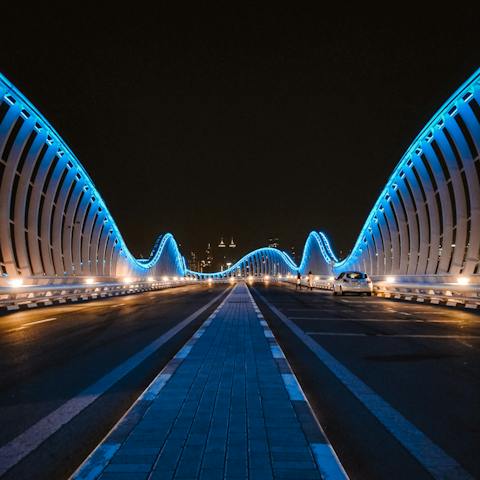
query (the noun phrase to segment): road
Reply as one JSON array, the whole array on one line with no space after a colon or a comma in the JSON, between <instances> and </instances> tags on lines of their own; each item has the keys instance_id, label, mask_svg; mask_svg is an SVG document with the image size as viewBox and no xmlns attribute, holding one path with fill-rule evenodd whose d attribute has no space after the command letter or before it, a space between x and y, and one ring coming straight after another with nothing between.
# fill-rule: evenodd
<instances>
[{"instance_id":1,"label":"road","mask_svg":"<svg viewBox=\"0 0 480 480\"><path fill-rule=\"evenodd\" d=\"M68 477L126 411L132 403L220 301L215 302L170 340L152 345L157 339L227 290L225 286L192 286L77 304L58 306L14 313L0 318L0 465L15 464L3 477L14 479L55 479ZM26 454L18 463L9 457L12 450L19 451L19 444ZM134 357L144 349L144 358Z\"/></svg>"},{"instance_id":2,"label":"road","mask_svg":"<svg viewBox=\"0 0 480 480\"><path fill-rule=\"evenodd\" d=\"M451 308L388 300L372 297L334 297L328 292L296 291L289 287L255 285L253 290L255 299L286 354L313 408L349 475L353 479L431 479L424 465L434 470L449 462L461 471L450 478L480 478L480 464L478 453L480 442L480 318L478 314ZM295 335L282 318L296 326L300 336Z\"/></svg>"},{"instance_id":3,"label":"road","mask_svg":"<svg viewBox=\"0 0 480 480\"><path fill-rule=\"evenodd\" d=\"M450 468L453 473L450 478L480 478L480 462L476 451L480 441L480 314L455 309L367 297L334 297L326 292L295 291L291 287L257 284L251 289L254 297L287 356L315 412L351 479L413 479L442 478L441 468ZM0 476L4 468L6 479L60 479L68 477L123 415L139 395L219 303L228 288L224 285L197 285L149 293L13 313L0 317Z\"/></svg>"}]
</instances>

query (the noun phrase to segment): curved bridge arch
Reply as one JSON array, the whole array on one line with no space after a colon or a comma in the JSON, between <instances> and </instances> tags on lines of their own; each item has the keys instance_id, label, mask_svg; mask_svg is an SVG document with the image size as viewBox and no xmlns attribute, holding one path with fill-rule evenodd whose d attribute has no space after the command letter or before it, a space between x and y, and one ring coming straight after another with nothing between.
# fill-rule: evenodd
<instances>
[{"instance_id":1,"label":"curved bridge arch","mask_svg":"<svg viewBox=\"0 0 480 480\"><path fill-rule=\"evenodd\" d=\"M205 273L187 270L187 274L196 278L203 279L216 279L234 277L261 277L267 275L282 275L293 274L297 272L297 266L286 252L274 248L264 247L253 251L247 254L229 268L221 272Z\"/></svg>"},{"instance_id":2,"label":"curved bridge arch","mask_svg":"<svg viewBox=\"0 0 480 480\"><path fill-rule=\"evenodd\" d=\"M298 267L288 254L278 249L268 247L255 250L247 254L229 268L221 272L203 273L187 270L187 274L200 279L238 277L247 277L278 276L295 275L299 273L306 276L310 271L316 275L331 275L334 263L338 261L325 234L321 232L312 231L308 236L305 244L301 261Z\"/></svg>"},{"instance_id":3,"label":"curved bridge arch","mask_svg":"<svg viewBox=\"0 0 480 480\"><path fill-rule=\"evenodd\" d=\"M333 270L358 269L374 275L398 274L403 275L468 275L480 273L480 100L480 70L479 70L459 88L432 118L412 143L396 167L366 220L350 255L342 261L334 263Z\"/></svg>"},{"instance_id":4,"label":"curved bridge arch","mask_svg":"<svg viewBox=\"0 0 480 480\"><path fill-rule=\"evenodd\" d=\"M42 277L80 276L115 277L123 275L185 275L185 262L172 235L166 234L159 237L148 260L136 260L127 247L101 196L82 165L54 129L26 98L4 77L0 75L0 167L1 171L0 198L0 272L2 277Z\"/></svg>"}]
</instances>

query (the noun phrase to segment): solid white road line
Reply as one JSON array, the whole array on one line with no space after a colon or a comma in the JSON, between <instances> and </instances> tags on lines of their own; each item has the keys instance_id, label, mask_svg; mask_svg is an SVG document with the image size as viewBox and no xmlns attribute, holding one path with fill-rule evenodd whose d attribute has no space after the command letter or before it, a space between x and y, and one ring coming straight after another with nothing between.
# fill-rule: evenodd
<instances>
[{"instance_id":1,"label":"solid white road line","mask_svg":"<svg viewBox=\"0 0 480 480\"><path fill-rule=\"evenodd\" d=\"M209 302L135 354L94 383L66 402L6 444L0 448L0 476L6 472L38 447L53 434L70 421L115 384L155 352L163 345L220 299L224 291Z\"/></svg>"},{"instance_id":2,"label":"solid white road line","mask_svg":"<svg viewBox=\"0 0 480 480\"><path fill-rule=\"evenodd\" d=\"M309 336L281 312L256 290L257 294L277 317L286 325L345 386L380 422L410 453L435 479L464 480L474 479L460 464L437 445L412 423L404 417L379 395Z\"/></svg>"}]
</instances>

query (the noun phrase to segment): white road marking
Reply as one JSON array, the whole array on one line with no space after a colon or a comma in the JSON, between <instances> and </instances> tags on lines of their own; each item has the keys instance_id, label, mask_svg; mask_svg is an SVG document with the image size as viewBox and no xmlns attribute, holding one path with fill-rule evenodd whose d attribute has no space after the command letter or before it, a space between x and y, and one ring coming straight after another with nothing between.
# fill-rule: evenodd
<instances>
[{"instance_id":1,"label":"white road marking","mask_svg":"<svg viewBox=\"0 0 480 480\"><path fill-rule=\"evenodd\" d=\"M435 308L436 309L431 308L433 309L425 309L421 311L413 311L415 310L410 311L410 314L426 314L430 316L431 315L439 315L450 316L451 314L451 312L443 311L436 311L439 309Z\"/></svg>"},{"instance_id":2,"label":"white road marking","mask_svg":"<svg viewBox=\"0 0 480 480\"><path fill-rule=\"evenodd\" d=\"M224 291L209 302L135 354L98 380L79 393L76 397L71 398L59 407L0 448L0 476L2 475L36 449L46 440L63 426L69 422L110 388L139 365L179 332L199 316L213 304L220 299Z\"/></svg>"},{"instance_id":3,"label":"white road marking","mask_svg":"<svg viewBox=\"0 0 480 480\"><path fill-rule=\"evenodd\" d=\"M383 425L435 479L458 479L469 480L473 478L458 462L432 441L419 429L402 415L358 377L349 370L331 354L303 331L293 322L268 301L263 295L256 291L257 294L277 317L288 327L346 387Z\"/></svg>"},{"instance_id":4,"label":"white road marking","mask_svg":"<svg viewBox=\"0 0 480 480\"><path fill-rule=\"evenodd\" d=\"M364 300L351 300L341 299L340 301L347 304L353 304L372 305L370 304L384 305L391 304L391 302L387 301L375 301L366 299Z\"/></svg>"},{"instance_id":5,"label":"white road marking","mask_svg":"<svg viewBox=\"0 0 480 480\"><path fill-rule=\"evenodd\" d=\"M305 332L306 335L329 336L336 336L359 337L366 337L373 338L371 337L394 338L419 338L442 339L456 339L454 340L462 339L460 340L469 339L480 339L480 335L445 335L423 334L385 334L377 333L371 334L351 332L317 332L311 331L313 332Z\"/></svg>"},{"instance_id":6,"label":"white road marking","mask_svg":"<svg viewBox=\"0 0 480 480\"><path fill-rule=\"evenodd\" d=\"M41 320L25 323L18 327L8 330L7 333L17 331L23 330L27 327L52 321L57 320L57 317L51 317L53 318L49 318Z\"/></svg>"},{"instance_id":7,"label":"white road marking","mask_svg":"<svg viewBox=\"0 0 480 480\"><path fill-rule=\"evenodd\" d=\"M312 313L314 314L320 312L318 311L325 312L346 312L351 313L352 311L351 309L329 308L323 308L319 304L318 308L313 309L299 308L292 309L288 308L283 310L290 312L297 312Z\"/></svg>"},{"instance_id":8,"label":"white road marking","mask_svg":"<svg viewBox=\"0 0 480 480\"><path fill-rule=\"evenodd\" d=\"M466 321L462 320L437 320L415 319L400 319L394 318L390 319L386 318L381 319L371 318L346 318L324 317L303 317L291 316L290 319L293 320L308 320L321 321L344 322L363 322L386 323L412 323L431 324L429 323L438 324L455 324L468 325L474 323L480 323L480 321L470 320Z\"/></svg>"}]
</instances>

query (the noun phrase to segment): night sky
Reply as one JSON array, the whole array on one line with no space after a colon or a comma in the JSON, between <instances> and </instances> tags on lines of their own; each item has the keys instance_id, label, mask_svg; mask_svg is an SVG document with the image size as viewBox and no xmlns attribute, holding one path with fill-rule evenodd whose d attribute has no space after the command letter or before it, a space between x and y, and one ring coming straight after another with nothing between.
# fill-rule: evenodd
<instances>
[{"instance_id":1,"label":"night sky","mask_svg":"<svg viewBox=\"0 0 480 480\"><path fill-rule=\"evenodd\" d=\"M463 6L460 13L447 12L443 18L428 11L400 11L381 18L364 11L332 13L271 7L249 9L241 2L236 11L191 11L185 2L182 10L148 9L132 4L128 10L101 11L97 9L67 13L61 10L3 10L1 23L0 69L40 110L70 146L95 182L133 254L147 256L158 233L172 231L186 256L191 249L203 250L208 240L217 243L222 233L227 242L234 235L238 255L252 248L265 245L269 236L279 237L282 249L294 245L301 249L309 230L322 230L329 235L336 251L348 252L384 184L406 148L444 101L480 66L478 12Z\"/></svg>"}]
</instances>

